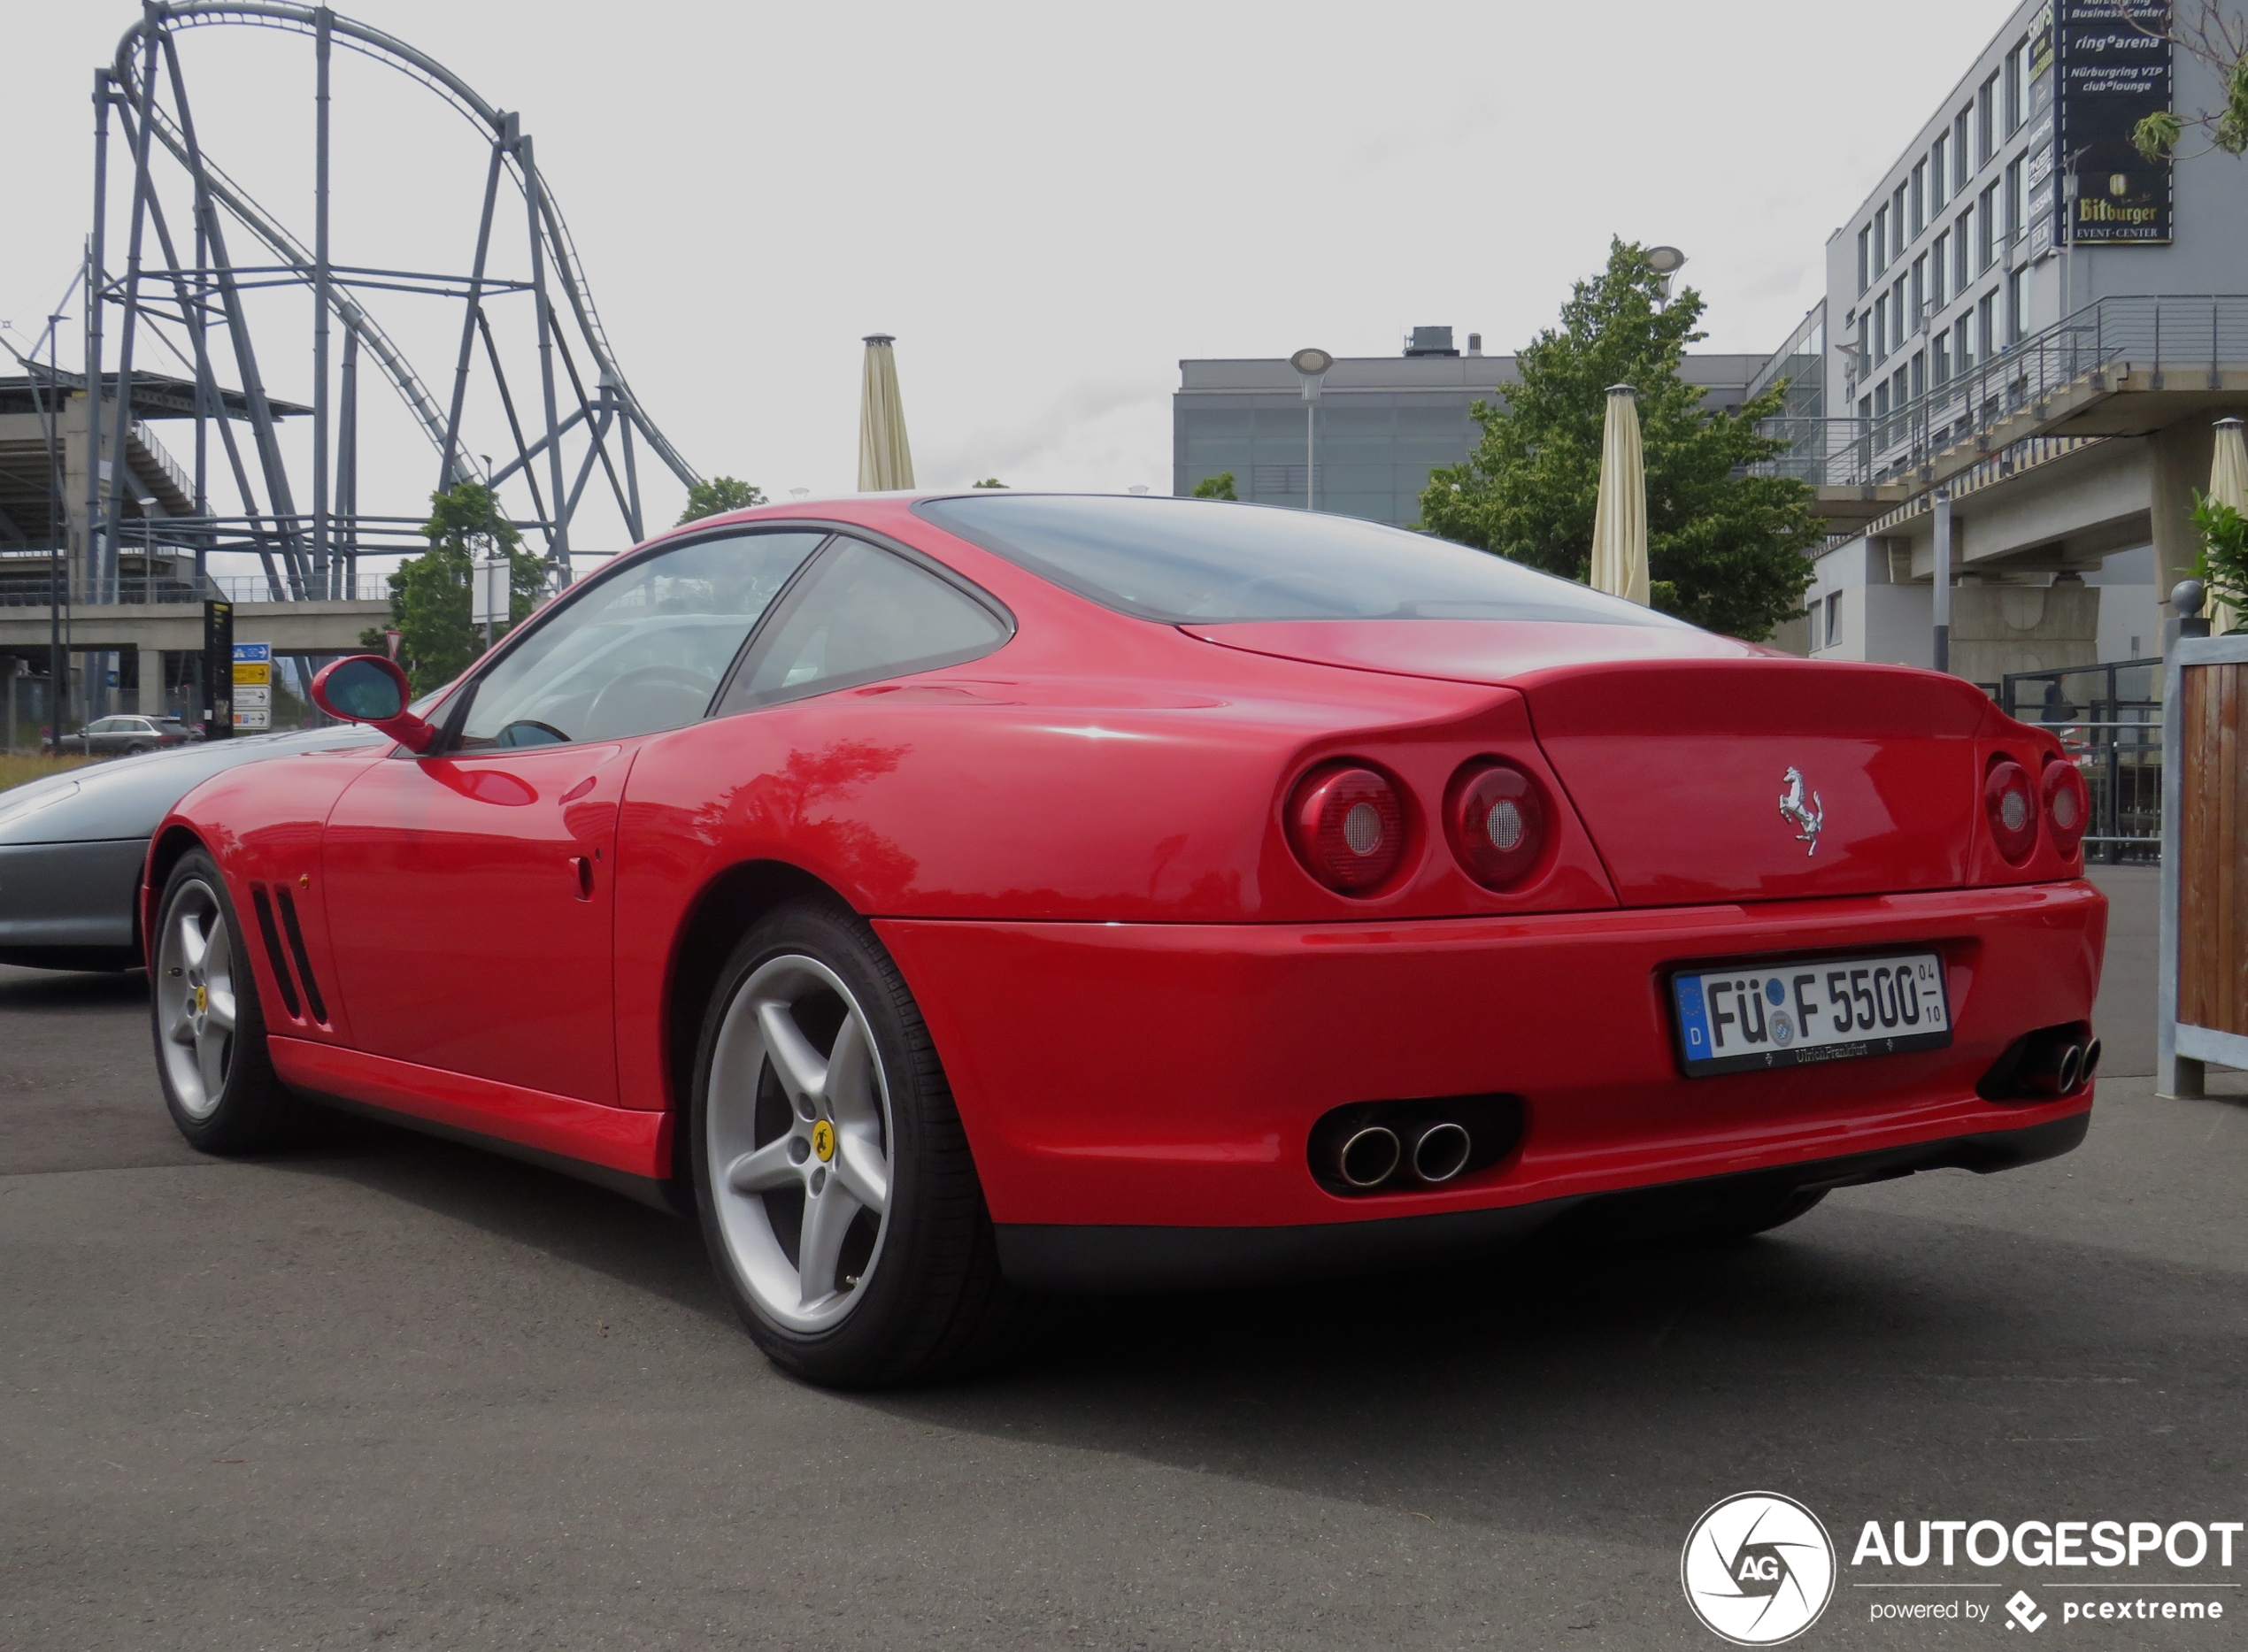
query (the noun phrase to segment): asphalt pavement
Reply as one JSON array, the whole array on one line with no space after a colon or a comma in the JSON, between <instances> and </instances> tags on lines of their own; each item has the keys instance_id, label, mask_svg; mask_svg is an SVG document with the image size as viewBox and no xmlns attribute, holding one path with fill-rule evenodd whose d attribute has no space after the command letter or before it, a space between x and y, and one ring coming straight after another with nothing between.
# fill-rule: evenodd
<instances>
[{"instance_id":1,"label":"asphalt pavement","mask_svg":"<svg viewBox=\"0 0 2248 1652\"><path fill-rule=\"evenodd\" d=\"M1786 1492L1819 1513L1843 1548L1843 1587L1804 1647L1953 1645L1997 1639L2008 1622L1872 1622L1881 1599L2036 1600L2052 1639L2116 1647L2240 1645L2248 1565L2159 1573L2235 1607L2221 1624L2074 1625L2056 1571L1955 1569L1952 1595L1867 1591L1846 1562L1864 1521L2247 1518L2248 1101L2152 1098L2153 873L2100 873L2118 904L2100 1023L2110 1053L2090 1141L2064 1159L1989 1179L1951 1171L1841 1193L1790 1228L1742 1245L1513 1252L1465 1273L1313 1288L1099 1302L1063 1311L1041 1348L998 1377L922 1393L837 1398L775 1375L741 1333L710 1279L693 1228L572 1179L410 1133L354 1122L320 1149L254 1163L204 1159L177 1140L157 1098L142 980L0 970L0 1645L11 1648L1716 1648L1681 1598L1679 1546L1705 1506L1751 1487Z\"/></svg>"}]
</instances>

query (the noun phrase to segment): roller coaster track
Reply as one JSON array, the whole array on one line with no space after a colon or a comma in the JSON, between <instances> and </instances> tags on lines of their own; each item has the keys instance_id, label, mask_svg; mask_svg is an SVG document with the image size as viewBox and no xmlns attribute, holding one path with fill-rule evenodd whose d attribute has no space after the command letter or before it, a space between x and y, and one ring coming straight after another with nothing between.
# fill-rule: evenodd
<instances>
[{"instance_id":1,"label":"roller coaster track","mask_svg":"<svg viewBox=\"0 0 2248 1652\"><path fill-rule=\"evenodd\" d=\"M145 158L157 143L193 179L200 194L238 222L279 261L280 269L320 293L354 348L365 348L436 450L444 484L472 476L459 426L473 339L481 329L496 375L500 363L480 304L482 294L525 285L485 278L485 249L493 233L495 192L503 176L529 208L525 222L535 272L546 269L597 376L598 395L590 398L568 349L568 328L558 319L548 334L545 288L540 286L542 356L550 335L560 345L578 411L559 419L550 364L541 363L547 380L543 434L528 441L512 400L506 402L518 455L502 475L521 472L537 499L535 460L543 456L555 498L542 502L538 518L566 573L567 523L597 459L622 502L625 494L605 441L619 424L627 477L633 432L681 481L691 485L700 478L645 412L615 358L569 227L512 114L503 111L429 55L388 34L323 8L255 0L157 0L118 42L108 96L135 152L132 271L124 282L125 342L120 374L129 402L134 307L140 304L142 208L156 196ZM324 116L327 50L339 45L420 83L469 123L489 149L490 167L474 277L427 278L460 288L468 306L450 410L416 373L403 350L329 267L201 147L186 100L187 88L172 35L187 29L227 26L262 27L310 36L319 42ZM258 407L258 432L276 526L296 519L258 388L244 383ZM565 489L560 457L564 434L581 424L589 443L575 487ZM173 268L154 273L185 294L184 276L158 210L151 208ZM315 480L316 521L325 510L326 470ZM315 429L327 428L325 365ZM254 358L244 337L235 346L245 368ZM110 302L121 302L106 271L102 290ZM636 481L627 512L638 532ZM167 68L173 108L160 96ZM237 305L229 319L234 328L246 328ZM97 334L89 373L99 370ZM221 284L233 276L219 253ZM119 519L122 509L114 498L107 519Z\"/></svg>"}]
</instances>

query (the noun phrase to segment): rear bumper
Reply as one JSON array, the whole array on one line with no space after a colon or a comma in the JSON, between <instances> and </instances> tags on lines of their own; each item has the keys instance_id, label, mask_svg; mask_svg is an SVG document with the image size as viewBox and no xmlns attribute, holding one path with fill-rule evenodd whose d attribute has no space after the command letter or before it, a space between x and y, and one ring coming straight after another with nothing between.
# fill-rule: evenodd
<instances>
[{"instance_id":1,"label":"rear bumper","mask_svg":"<svg viewBox=\"0 0 2248 1652\"><path fill-rule=\"evenodd\" d=\"M1394 1271L1418 1264L1460 1262L1567 1218L1592 1218L1646 1195L1629 1191L1435 1215L1271 1227L1001 1225L997 1230L999 1260L1010 1280L1023 1289L1059 1294L1207 1288ZM1660 1192L1681 1198L1831 1188L1892 1179L1927 1170L1958 1167L1985 1174L2059 1156L2082 1143L2091 1117L2086 1110L2026 1128L1978 1133L1768 1171L1667 1185Z\"/></svg>"},{"instance_id":2,"label":"rear bumper","mask_svg":"<svg viewBox=\"0 0 2248 1652\"><path fill-rule=\"evenodd\" d=\"M1975 1084L2013 1040L2036 1027L2090 1018L2105 940L2106 899L2082 881L1817 901L1361 925L1154 925L882 920L876 923L922 1007L958 1102L993 1218L1004 1228L1288 1229L1508 1210L1657 1185L1821 1164L2053 1125L2088 1110L2090 1092L2035 1104L1982 1101ZM1955 1039L1950 1048L1816 1066L1685 1080L1678 1072L1661 981L1681 964L1929 946L1944 955ZM1443 1187L1345 1198L1320 1188L1305 1157L1311 1126L1330 1109L1352 1103L1497 1093L1524 1098L1522 1144L1505 1159Z\"/></svg>"}]
</instances>

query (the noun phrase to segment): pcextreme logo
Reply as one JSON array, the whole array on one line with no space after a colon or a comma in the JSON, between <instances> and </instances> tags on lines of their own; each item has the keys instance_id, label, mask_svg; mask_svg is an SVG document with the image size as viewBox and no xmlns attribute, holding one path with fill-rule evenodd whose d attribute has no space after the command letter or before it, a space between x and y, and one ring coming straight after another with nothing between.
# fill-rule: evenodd
<instances>
[{"instance_id":1,"label":"pcextreme logo","mask_svg":"<svg viewBox=\"0 0 2248 1652\"><path fill-rule=\"evenodd\" d=\"M1706 1510L1693 1525L1681 1555L1682 1586L1690 1608L1705 1626L1731 1644L1751 1647L1776 1646L1800 1635L1816 1622L1833 1596L1836 1574L1835 1547L1821 1520L1804 1505L1778 1493L1748 1492L1725 1499Z\"/></svg>"}]
</instances>

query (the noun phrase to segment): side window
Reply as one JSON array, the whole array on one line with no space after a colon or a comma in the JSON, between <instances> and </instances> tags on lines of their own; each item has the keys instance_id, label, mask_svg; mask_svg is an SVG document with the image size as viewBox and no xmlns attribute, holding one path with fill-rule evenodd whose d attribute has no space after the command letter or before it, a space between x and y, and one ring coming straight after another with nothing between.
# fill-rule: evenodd
<instances>
[{"instance_id":1,"label":"side window","mask_svg":"<svg viewBox=\"0 0 2248 1652\"><path fill-rule=\"evenodd\" d=\"M474 685L459 744L464 749L514 747L622 738L684 726L703 717L747 635L786 582L828 535L819 531L741 534L681 546L589 586L549 615Z\"/></svg>"},{"instance_id":2,"label":"side window","mask_svg":"<svg viewBox=\"0 0 2248 1652\"><path fill-rule=\"evenodd\" d=\"M995 649L1008 639L1009 629L993 612L945 581L891 553L856 541L842 541L807 575L729 690L722 711L731 712L971 659Z\"/></svg>"}]
</instances>

